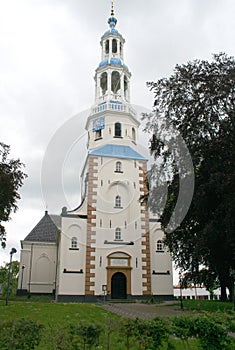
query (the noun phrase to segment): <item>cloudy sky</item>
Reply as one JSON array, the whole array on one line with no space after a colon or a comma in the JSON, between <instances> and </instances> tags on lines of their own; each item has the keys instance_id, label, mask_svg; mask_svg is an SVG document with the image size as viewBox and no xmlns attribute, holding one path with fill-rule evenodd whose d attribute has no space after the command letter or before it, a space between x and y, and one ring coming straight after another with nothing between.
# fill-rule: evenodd
<instances>
[{"instance_id":1,"label":"cloudy sky","mask_svg":"<svg viewBox=\"0 0 235 350\"><path fill-rule=\"evenodd\" d=\"M83 163L86 139L83 127L90 108L94 101L94 72L100 60L100 37L108 28L107 22L110 12L110 0L0 0L0 141L10 145L12 157L20 158L25 164L28 177L22 190L18 213L12 215L12 221L6 225L8 233L7 248L0 251L0 264L9 260L9 251L14 246L18 251L15 257L19 259L20 242L31 230L44 214L46 208L52 213L59 213L64 205L72 209L79 203L79 193L80 189L79 176ZM196 59L211 59L211 53L225 52L230 55L234 55L235 43L235 30L234 25L235 0L115 0L115 14L118 20L117 29L126 38L125 53L125 61L132 73L131 88L131 98L133 104L152 109L153 95L146 87L146 82L170 75L175 65ZM54 161L61 158L57 163L62 165L58 179L54 181ZM56 187L61 179L61 189Z\"/></svg>"}]
</instances>

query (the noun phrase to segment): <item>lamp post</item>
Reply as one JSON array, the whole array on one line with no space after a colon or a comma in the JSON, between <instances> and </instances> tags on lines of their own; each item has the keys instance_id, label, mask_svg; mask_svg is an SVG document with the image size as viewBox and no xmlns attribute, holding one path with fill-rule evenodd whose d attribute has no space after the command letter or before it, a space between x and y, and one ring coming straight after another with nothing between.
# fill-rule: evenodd
<instances>
[{"instance_id":1,"label":"lamp post","mask_svg":"<svg viewBox=\"0 0 235 350\"><path fill-rule=\"evenodd\" d=\"M11 269L12 265L12 258L13 254L14 254L18 251L14 248L12 248L10 252L10 260L8 272L8 282L7 286L6 299L6 305L8 305L9 296L10 284Z\"/></svg>"},{"instance_id":2,"label":"lamp post","mask_svg":"<svg viewBox=\"0 0 235 350\"><path fill-rule=\"evenodd\" d=\"M179 277L180 289L180 307L183 312L183 307L182 292L182 272L180 269L179 273Z\"/></svg>"},{"instance_id":3,"label":"lamp post","mask_svg":"<svg viewBox=\"0 0 235 350\"><path fill-rule=\"evenodd\" d=\"M21 280L21 292L22 290L23 282L23 278L25 266L26 265L22 265L22 269Z\"/></svg>"}]
</instances>

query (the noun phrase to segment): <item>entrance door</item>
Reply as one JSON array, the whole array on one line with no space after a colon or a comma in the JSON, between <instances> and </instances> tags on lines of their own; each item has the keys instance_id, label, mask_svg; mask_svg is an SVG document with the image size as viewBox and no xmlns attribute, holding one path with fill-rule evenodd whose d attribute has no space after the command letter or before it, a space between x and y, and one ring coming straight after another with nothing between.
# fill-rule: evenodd
<instances>
[{"instance_id":1,"label":"entrance door","mask_svg":"<svg viewBox=\"0 0 235 350\"><path fill-rule=\"evenodd\" d=\"M127 283L126 281L126 277L123 273L119 272L117 272L112 276L111 283L111 298L114 299L126 299L127 295L126 288Z\"/></svg>"}]
</instances>

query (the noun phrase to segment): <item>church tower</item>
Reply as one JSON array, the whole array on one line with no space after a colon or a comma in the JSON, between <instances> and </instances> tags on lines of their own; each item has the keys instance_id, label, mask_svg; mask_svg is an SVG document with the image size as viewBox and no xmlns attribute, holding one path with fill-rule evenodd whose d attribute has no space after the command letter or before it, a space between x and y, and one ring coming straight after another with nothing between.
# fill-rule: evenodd
<instances>
[{"instance_id":1,"label":"church tower","mask_svg":"<svg viewBox=\"0 0 235 350\"><path fill-rule=\"evenodd\" d=\"M150 225L149 213L145 202L141 202L140 198L147 193L146 183L147 159L138 152L138 132L139 122L135 111L130 104L130 84L131 74L128 67L124 61L124 48L125 40L116 28L117 22L112 4L111 15L108 20L109 29L101 36L101 59L95 72L95 102L86 123L86 128L88 135L87 156L82 175L83 188L82 193L82 201L79 207L68 213L65 207L62 212L62 228L59 246L56 290L57 300L61 301L68 300L94 301L105 294L107 299L124 299L129 298L140 299L150 297L154 291L152 287L151 266L155 261L151 258ZM164 293L170 295L172 291Z\"/></svg>"},{"instance_id":2,"label":"church tower","mask_svg":"<svg viewBox=\"0 0 235 350\"><path fill-rule=\"evenodd\" d=\"M147 192L146 183L147 159L138 152L138 134L139 122L135 111L130 104L130 84L131 74L124 60L124 39L117 29L117 22L112 4L111 15L108 20L109 29L101 36L101 59L95 72L95 100L85 126L88 136L87 155L81 176L82 180L81 204L71 212L63 207L61 216L46 214L21 243L21 252L18 294L47 293L54 293L57 301L96 301L105 296L106 299L145 299L153 296L160 299L173 298L172 263L170 255L163 243L163 234L158 218L150 214L145 202L140 200Z\"/></svg>"},{"instance_id":3,"label":"church tower","mask_svg":"<svg viewBox=\"0 0 235 350\"><path fill-rule=\"evenodd\" d=\"M136 113L130 105L130 82L131 74L127 66L124 62L124 46L125 40L116 28L117 20L112 9L111 16L108 20L109 28L101 38L101 60L95 73L95 104L87 121L86 128L88 132L87 187L87 203L88 207L87 226L86 279L85 294L93 296L101 294L103 285L107 286L107 296L113 298L124 298L134 295L138 296L151 294L148 212L145 205L140 203L140 198L145 192L146 159L137 152L137 142L139 122L136 118Z\"/></svg>"}]
</instances>

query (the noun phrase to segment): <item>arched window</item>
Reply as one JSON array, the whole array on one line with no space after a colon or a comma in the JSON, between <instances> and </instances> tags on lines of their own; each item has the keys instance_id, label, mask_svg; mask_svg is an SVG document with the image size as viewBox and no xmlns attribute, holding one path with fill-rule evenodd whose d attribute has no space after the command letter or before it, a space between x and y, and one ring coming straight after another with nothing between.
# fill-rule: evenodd
<instances>
[{"instance_id":1,"label":"arched window","mask_svg":"<svg viewBox=\"0 0 235 350\"><path fill-rule=\"evenodd\" d=\"M164 245L163 241L159 240L158 240L156 244L156 251L159 252L163 252L164 250Z\"/></svg>"},{"instance_id":2,"label":"arched window","mask_svg":"<svg viewBox=\"0 0 235 350\"><path fill-rule=\"evenodd\" d=\"M132 138L135 142L136 140L136 133L135 128L132 128Z\"/></svg>"},{"instance_id":3,"label":"arched window","mask_svg":"<svg viewBox=\"0 0 235 350\"><path fill-rule=\"evenodd\" d=\"M115 137L121 137L122 132L121 127L121 123L117 122L116 124L115 122Z\"/></svg>"},{"instance_id":4,"label":"arched window","mask_svg":"<svg viewBox=\"0 0 235 350\"><path fill-rule=\"evenodd\" d=\"M120 55L122 58L122 43L120 41Z\"/></svg>"},{"instance_id":5,"label":"arched window","mask_svg":"<svg viewBox=\"0 0 235 350\"><path fill-rule=\"evenodd\" d=\"M117 71L113 71L111 77L111 89L114 94L116 94L120 89L120 73Z\"/></svg>"},{"instance_id":6,"label":"arched window","mask_svg":"<svg viewBox=\"0 0 235 350\"><path fill-rule=\"evenodd\" d=\"M116 170L114 171L118 172L122 172L122 164L119 160L117 163L116 161Z\"/></svg>"},{"instance_id":7,"label":"arched window","mask_svg":"<svg viewBox=\"0 0 235 350\"><path fill-rule=\"evenodd\" d=\"M121 198L119 195L115 197L115 207L120 208L121 206Z\"/></svg>"},{"instance_id":8,"label":"arched window","mask_svg":"<svg viewBox=\"0 0 235 350\"><path fill-rule=\"evenodd\" d=\"M102 96L103 94L104 96L107 91L107 73L105 72L103 72L100 78L100 87L102 92Z\"/></svg>"},{"instance_id":9,"label":"arched window","mask_svg":"<svg viewBox=\"0 0 235 350\"><path fill-rule=\"evenodd\" d=\"M117 53L117 41L118 40L114 39L112 41L112 51L113 53Z\"/></svg>"},{"instance_id":10,"label":"arched window","mask_svg":"<svg viewBox=\"0 0 235 350\"><path fill-rule=\"evenodd\" d=\"M115 240L121 240L121 229L120 228L116 228L115 233Z\"/></svg>"},{"instance_id":11,"label":"arched window","mask_svg":"<svg viewBox=\"0 0 235 350\"><path fill-rule=\"evenodd\" d=\"M73 249L77 249L78 246L77 241L77 237L72 237L71 242L71 248Z\"/></svg>"},{"instance_id":12,"label":"arched window","mask_svg":"<svg viewBox=\"0 0 235 350\"><path fill-rule=\"evenodd\" d=\"M109 40L106 40L105 45L105 53L108 54L109 52Z\"/></svg>"},{"instance_id":13,"label":"arched window","mask_svg":"<svg viewBox=\"0 0 235 350\"><path fill-rule=\"evenodd\" d=\"M124 76L124 93L126 100L128 96L127 91L128 93L128 80L126 76Z\"/></svg>"}]
</instances>

